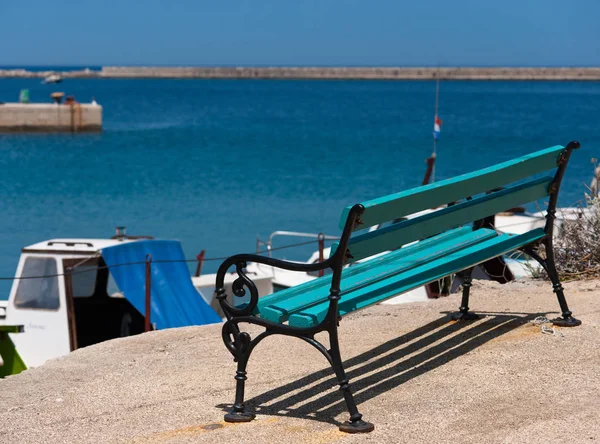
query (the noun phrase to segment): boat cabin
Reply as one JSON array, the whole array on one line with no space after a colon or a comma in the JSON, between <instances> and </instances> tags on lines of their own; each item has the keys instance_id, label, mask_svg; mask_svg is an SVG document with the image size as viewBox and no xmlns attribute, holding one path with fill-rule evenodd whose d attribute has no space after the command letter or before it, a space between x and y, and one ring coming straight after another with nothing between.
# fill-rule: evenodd
<instances>
[{"instance_id":1,"label":"boat cabin","mask_svg":"<svg viewBox=\"0 0 600 444\"><path fill-rule=\"evenodd\" d=\"M16 272L17 279L13 283L5 310L4 319L0 319L0 323L10 325L24 325L24 332L12 335L13 342L28 367L40 365L48 359L66 354L73 350L107 340L137 334L144 331L144 317L124 296L112 278L100 252L103 248L130 242L136 242L139 238L128 238L124 236L116 236L112 239L54 239L34 244L23 248ZM78 265L70 276L64 275L68 268Z\"/></svg>"}]
</instances>

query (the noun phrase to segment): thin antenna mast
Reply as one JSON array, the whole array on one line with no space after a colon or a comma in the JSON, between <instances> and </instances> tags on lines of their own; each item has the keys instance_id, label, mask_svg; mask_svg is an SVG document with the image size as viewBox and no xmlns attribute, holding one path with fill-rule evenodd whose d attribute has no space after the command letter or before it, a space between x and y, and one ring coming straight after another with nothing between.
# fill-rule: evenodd
<instances>
[{"instance_id":1,"label":"thin antenna mast","mask_svg":"<svg viewBox=\"0 0 600 444\"><path fill-rule=\"evenodd\" d=\"M433 152L432 157L436 158L437 154L437 139L439 135L439 127L437 132L436 127L438 120L439 96L439 84L440 86L439 77L436 80L436 89L435 104L434 117ZM431 181L434 182L435 180L435 163L433 167Z\"/></svg>"}]
</instances>

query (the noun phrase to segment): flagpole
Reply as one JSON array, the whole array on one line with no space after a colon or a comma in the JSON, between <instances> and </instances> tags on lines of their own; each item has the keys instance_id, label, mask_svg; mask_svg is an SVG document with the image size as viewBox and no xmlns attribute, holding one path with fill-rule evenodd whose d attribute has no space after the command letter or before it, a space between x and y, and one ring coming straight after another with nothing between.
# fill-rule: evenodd
<instances>
[{"instance_id":1,"label":"flagpole","mask_svg":"<svg viewBox=\"0 0 600 444\"><path fill-rule=\"evenodd\" d=\"M439 79L440 78L436 79L436 91L435 102L434 119L434 123L438 116L439 98ZM437 146L437 139L434 133L433 142L433 153L432 157L436 158L437 154L437 150L436 152ZM435 180L435 162L432 171L432 176L431 181L434 182Z\"/></svg>"}]
</instances>

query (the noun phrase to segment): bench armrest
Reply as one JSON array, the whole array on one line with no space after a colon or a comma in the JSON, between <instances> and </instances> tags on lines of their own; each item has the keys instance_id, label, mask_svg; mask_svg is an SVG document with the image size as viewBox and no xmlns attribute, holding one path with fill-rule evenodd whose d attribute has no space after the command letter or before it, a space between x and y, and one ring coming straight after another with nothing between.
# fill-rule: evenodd
<instances>
[{"instance_id":1,"label":"bench armrest","mask_svg":"<svg viewBox=\"0 0 600 444\"><path fill-rule=\"evenodd\" d=\"M322 262L310 264L281 260L254 254L239 254L230 257L223 262L217 273L217 288L220 281L222 284L226 271L232 266L241 263L254 262L292 271L305 272L320 271L331 267L331 261L328 259Z\"/></svg>"},{"instance_id":2,"label":"bench armrest","mask_svg":"<svg viewBox=\"0 0 600 444\"><path fill-rule=\"evenodd\" d=\"M243 316L250 315L256 307L259 298L258 291L253 281L244 272L247 262L253 262L267 265L286 270L300 272L310 272L324 270L332 267L333 259L331 258L319 263L307 264L281 260L254 254L239 254L227 258L221 265L218 270L216 280L216 297L227 317L234 316ZM227 302L224 284L225 275L232 266L236 266L236 271L239 277L232 283L232 290L234 295L240 297L246 295L246 288L250 293L250 300L249 304L241 308L236 308Z\"/></svg>"},{"instance_id":3,"label":"bench armrest","mask_svg":"<svg viewBox=\"0 0 600 444\"><path fill-rule=\"evenodd\" d=\"M339 289L342 269L346 258L348 242L353 229L361 224L360 217L365 210L361 203L349 208L341 238L338 247L328 259L319 263L307 264L291 262L253 254L239 254L227 258L218 269L216 281L216 297L229 321L235 316L250 316L257 307L259 297L257 288L253 282L244 272L245 264L250 261L292 271L303 272L321 271L331 267L333 272L331 288L332 300L339 300ZM240 308L234 307L226 301L227 296L224 286L224 279L228 269L235 264L238 277L232 284L233 295L240 297L246 294L246 287L250 292L250 303Z\"/></svg>"}]
</instances>

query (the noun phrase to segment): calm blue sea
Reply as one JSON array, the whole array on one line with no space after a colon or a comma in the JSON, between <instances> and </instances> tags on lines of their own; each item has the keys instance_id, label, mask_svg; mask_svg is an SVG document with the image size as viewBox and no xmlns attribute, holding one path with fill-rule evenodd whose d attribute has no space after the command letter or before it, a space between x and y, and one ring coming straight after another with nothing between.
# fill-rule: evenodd
<instances>
[{"instance_id":1,"label":"calm blue sea","mask_svg":"<svg viewBox=\"0 0 600 444\"><path fill-rule=\"evenodd\" d=\"M117 225L127 225L129 233L180 239L189 258L206 248L208 257L254 250L257 233L264 237L278 229L338 234L337 221L343 206L420 184L424 171L424 160L432 151L432 127L435 84L431 82L208 80L66 80L60 85L41 85L39 79L0 79L0 101L17 101L21 88L29 88L31 101L48 101L50 92L60 90L85 103L94 97L104 108L104 132L92 135L0 135L0 276L13 276L22 246L54 237L108 237ZM573 139L581 140L582 149L575 153L562 189L560 204L566 206L581 200L593 170L590 159L600 155L600 83L456 82L441 83L440 114L443 124L438 149L437 179L446 178ZM313 247L282 255L294 259L303 259ZM9 284L0 281L0 297L7 297ZM213 272L217 264L211 263L206 269Z\"/></svg>"}]
</instances>

